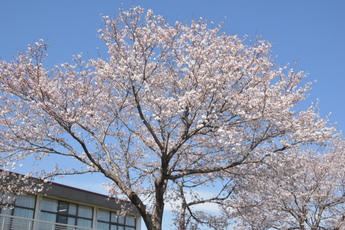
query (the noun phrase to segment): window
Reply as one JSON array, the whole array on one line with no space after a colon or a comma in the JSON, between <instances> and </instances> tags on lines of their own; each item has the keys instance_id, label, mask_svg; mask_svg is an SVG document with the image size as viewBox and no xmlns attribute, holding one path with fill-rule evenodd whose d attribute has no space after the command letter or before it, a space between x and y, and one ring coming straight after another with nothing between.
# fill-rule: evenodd
<instances>
[{"instance_id":1,"label":"window","mask_svg":"<svg viewBox=\"0 0 345 230\"><path fill-rule=\"evenodd\" d=\"M20 195L16 196L12 194L6 194L6 196L4 200L3 199L3 203L12 206L11 208L7 207L0 209L0 213L6 215L8 215L32 219L34 218L34 213L36 200L36 196L32 195ZM28 221L24 219L15 219L11 221L10 219L6 219L5 223L2 224L8 228L5 229L31 229L32 225L31 226L31 221Z\"/></svg>"},{"instance_id":2,"label":"window","mask_svg":"<svg viewBox=\"0 0 345 230\"><path fill-rule=\"evenodd\" d=\"M98 209L97 218L97 229L102 230L135 230L136 222L136 218L133 216L128 215L124 216L119 216L114 212L109 211L101 209Z\"/></svg>"},{"instance_id":3,"label":"window","mask_svg":"<svg viewBox=\"0 0 345 230\"><path fill-rule=\"evenodd\" d=\"M70 203L47 198L42 198L41 212L40 219L47 221L71 225L92 228L92 223L93 209L92 207Z\"/></svg>"},{"instance_id":4,"label":"window","mask_svg":"<svg viewBox=\"0 0 345 230\"><path fill-rule=\"evenodd\" d=\"M36 200L36 196L32 195L21 195L15 196L12 194L8 194L7 198L3 202L6 203L14 207L12 208L2 208L1 211L2 214L10 215L27 218L31 218L31 220L34 216L35 204Z\"/></svg>"}]
</instances>

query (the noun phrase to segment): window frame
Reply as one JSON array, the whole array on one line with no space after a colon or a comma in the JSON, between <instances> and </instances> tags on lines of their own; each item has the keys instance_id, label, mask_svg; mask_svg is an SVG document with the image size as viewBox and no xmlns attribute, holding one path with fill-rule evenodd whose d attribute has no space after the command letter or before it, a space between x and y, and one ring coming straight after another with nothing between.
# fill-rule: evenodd
<instances>
[{"instance_id":1,"label":"window frame","mask_svg":"<svg viewBox=\"0 0 345 230\"><path fill-rule=\"evenodd\" d=\"M105 230L110 230L115 229L111 227L117 226L116 227L116 229L122 229L126 230L127 229L131 229L135 230L137 226L135 225L137 225L136 221L137 217L133 215L127 215L124 216L118 215L118 212L105 209L101 208L98 208L97 212L96 221L96 227L98 228L99 224L98 226L99 223L108 224L109 228ZM100 210L109 212L109 221L104 221L106 220L99 219L99 212ZM134 225L129 225L127 220L128 216L129 216L132 218L134 218ZM121 218L123 218L123 222L119 222L120 217ZM113 220L114 215L116 218L116 220Z\"/></svg>"},{"instance_id":2,"label":"window frame","mask_svg":"<svg viewBox=\"0 0 345 230\"><path fill-rule=\"evenodd\" d=\"M94 211L94 207L85 205L57 199L46 197L42 197L42 203L46 200L53 200L57 202L56 211L52 211L43 209L41 205L40 213L46 213L55 214L55 219L54 223L59 224L64 224L82 227L87 227L92 228L93 222ZM80 208L85 207L86 207L91 209L91 217L80 216L79 214ZM85 221L90 222L90 226L79 225L80 221ZM71 205L75 206L76 210L73 214L70 211L70 207ZM67 205L67 206L66 210L62 209L60 211L60 209L62 205ZM69 223L70 219L71 220L74 219L73 222L75 223ZM67 221L60 222L62 221L58 222L58 221L63 219Z\"/></svg>"}]
</instances>

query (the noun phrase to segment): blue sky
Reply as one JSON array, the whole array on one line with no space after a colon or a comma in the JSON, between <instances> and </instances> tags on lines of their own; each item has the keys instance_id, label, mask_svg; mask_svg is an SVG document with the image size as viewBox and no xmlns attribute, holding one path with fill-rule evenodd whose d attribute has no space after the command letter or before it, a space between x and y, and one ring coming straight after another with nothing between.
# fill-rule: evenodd
<instances>
[{"instance_id":1,"label":"blue sky","mask_svg":"<svg viewBox=\"0 0 345 230\"><path fill-rule=\"evenodd\" d=\"M185 22L202 17L216 23L223 21L223 31L229 34L249 35L249 39L254 39L258 35L273 44L273 55L278 55L276 60L280 66L291 62L291 66L309 73L308 81L318 80L313 85L307 103L311 103L318 98L321 117L331 113L330 119L331 123L338 123L338 129L345 130L345 122L344 118L345 110L345 41L345 1L340 0L199 0L58 0L0 0L0 59L10 60L17 51L25 51L28 43L33 43L42 38L50 44L49 55L46 64L50 66L71 60L72 55L82 53L85 58L89 57L96 58L99 54L106 57L106 51L97 31L102 25L101 14L117 17L121 3L126 10L132 5L140 5L146 9L150 8L157 14L163 14L168 21L173 22L177 20ZM89 190L92 186L85 183L83 187ZM66 183L75 184L72 180Z\"/></svg>"},{"instance_id":2,"label":"blue sky","mask_svg":"<svg viewBox=\"0 0 345 230\"><path fill-rule=\"evenodd\" d=\"M106 55L106 51L102 42L98 37L97 31L102 25L101 14L116 17L121 3L126 10L132 5L140 5L146 9L151 8L157 14L163 14L167 20L173 22L177 20L188 23L192 19L205 18L216 23L224 21L223 30L229 34L249 35L249 39L258 35L272 43L273 55L278 55L277 62L281 65L293 63L289 66L309 72L309 81L317 80L310 92L310 101L320 100L320 112L323 116L332 112L330 119L332 123L337 122L339 129L345 130L344 110L345 88L345 74L343 70L345 63L345 1L338 0L238 0L128 0L30 0L0 0L0 58L8 60L19 51L24 51L29 43L33 43L42 38L50 44L49 57L46 64L52 65L70 61L73 54L83 53L84 57L97 57L99 52L102 57ZM95 47L100 47L99 51Z\"/></svg>"}]
</instances>

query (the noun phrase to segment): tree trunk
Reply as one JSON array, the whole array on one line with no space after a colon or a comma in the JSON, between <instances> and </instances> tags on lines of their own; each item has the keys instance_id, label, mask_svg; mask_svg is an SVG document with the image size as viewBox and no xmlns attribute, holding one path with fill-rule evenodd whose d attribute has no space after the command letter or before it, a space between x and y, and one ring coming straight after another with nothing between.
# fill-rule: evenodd
<instances>
[{"instance_id":1,"label":"tree trunk","mask_svg":"<svg viewBox=\"0 0 345 230\"><path fill-rule=\"evenodd\" d=\"M152 215L152 230L160 230L162 229L162 225L164 206L164 195L166 184L166 183L162 177L162 176L156 180L155 183L156 197L156 201L154 209Z\"/></svg>"}]
</instances>

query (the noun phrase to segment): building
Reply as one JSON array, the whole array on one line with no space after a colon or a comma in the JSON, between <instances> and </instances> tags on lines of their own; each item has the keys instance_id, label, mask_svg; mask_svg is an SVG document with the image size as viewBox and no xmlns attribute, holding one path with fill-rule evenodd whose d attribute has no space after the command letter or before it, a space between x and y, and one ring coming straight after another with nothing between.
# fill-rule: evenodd
<instances>
[{"instance_id":1,"label":"building","mask_svg":"<svg viewBox=\"0 0 345 230\"><path fill-rule=\"evenodd\" d=\"M96 230L139 230L141 221L139 213L129 202L121 200L116 200L107 196L56 183L52 183L48 185L38 194L17 195L14 199L10 197L14 195L9 194L7 199L11 204L13 208L6 208L4 207L0 209L0 230L61 230ZM128 210L126 215L120 215L119 212L123 206Z\"/></svg>"}]
</instances>

